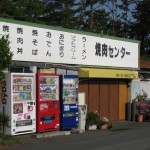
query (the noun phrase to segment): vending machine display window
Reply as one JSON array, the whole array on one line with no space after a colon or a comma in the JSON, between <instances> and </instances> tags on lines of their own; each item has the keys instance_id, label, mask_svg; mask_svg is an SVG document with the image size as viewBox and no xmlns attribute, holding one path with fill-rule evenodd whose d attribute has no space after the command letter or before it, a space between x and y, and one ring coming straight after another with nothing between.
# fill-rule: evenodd
<instances>
[{"instance_id":1,"label":"vending machine display window","mask_svg":"<svg viewBox=\"0 0 150 150\"><path fill-rule=\"evenodd\" d=\"M54 77L49 76L51 77L48 76L44 77L44 76L42 77L41 75L40 80L40 98L41 102L43 100L58 100L58 77L52 76Z\"/></svg>"}]
</instances>

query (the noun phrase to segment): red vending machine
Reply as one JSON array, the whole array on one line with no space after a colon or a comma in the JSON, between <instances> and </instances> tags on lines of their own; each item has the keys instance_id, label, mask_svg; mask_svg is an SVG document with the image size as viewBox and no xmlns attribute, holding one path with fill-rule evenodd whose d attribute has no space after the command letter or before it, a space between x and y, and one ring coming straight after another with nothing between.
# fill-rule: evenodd
<instances>
[{"instance_id":1,"label":"red vending machine","mask_svg":"<svg viewBox=\"0 0 150 150\"><path fill-rule=\"evenodd\" d=\"M60 76L55 74L37 74L37 132L46 132L50 131L59 130L60 128L60 96L59 92L60 82Z\"/></svg>"}]
</instances>

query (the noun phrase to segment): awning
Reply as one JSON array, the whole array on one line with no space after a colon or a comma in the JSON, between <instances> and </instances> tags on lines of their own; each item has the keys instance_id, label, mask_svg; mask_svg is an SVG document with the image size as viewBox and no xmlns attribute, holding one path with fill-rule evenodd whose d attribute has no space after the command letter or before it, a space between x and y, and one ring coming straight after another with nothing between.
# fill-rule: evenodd
<instances>
[{"instance_id":1,"label":"awning","mask_svg":"<svg viewBox=\"0 0 150 150\"><path fill-rule=\"evenodd\" d=\"M118 70L114 69L106 69L90 68L81 68L79 69L79 73L78 73L80 78L120 78L129 79L138 78L138 71L122 70L116 69Z\"/></svg>"}]
</instances>

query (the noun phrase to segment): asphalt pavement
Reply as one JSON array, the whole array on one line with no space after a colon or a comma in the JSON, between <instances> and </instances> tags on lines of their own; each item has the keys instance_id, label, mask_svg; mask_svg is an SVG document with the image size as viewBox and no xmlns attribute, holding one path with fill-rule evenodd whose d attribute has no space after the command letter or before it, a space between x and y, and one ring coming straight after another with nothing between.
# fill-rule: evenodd
<instances>
[{"instance_id":1,"label":"asphalt pavement","mask_svg":"<svg viewBox=\"0 0 150 150\"><path fill-rule=\"evenodd\" d=\"M33 134L23 135L18 136L23 140L23 144L19 145L12 146L5 149L10 150L65 150L69 149L74 150L84 150L82 149L89 150L150 150L150 122L145 122L141 123L129 121L120 121L122 122L117 122L113 123L113 128L105 131L103 131L99 129L92 131L87 131L87 130L83 133L79 133L75 132L67 135L63 135L44 138L36 138Z\"/></svg>"}]
</instances>

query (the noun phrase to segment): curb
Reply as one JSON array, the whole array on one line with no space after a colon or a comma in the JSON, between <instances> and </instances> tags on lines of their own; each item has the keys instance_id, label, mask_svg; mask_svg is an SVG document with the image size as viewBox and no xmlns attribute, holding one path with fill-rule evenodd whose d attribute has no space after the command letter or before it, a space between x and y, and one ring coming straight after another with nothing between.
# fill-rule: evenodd
<instances>
[{"instance_id":1,"label":"curb","mask_svg":"<svg viewBox=\"0 0 150 150\"><path fill-rule=\"evenodd\" d=\"M39 133L33 135L33 137L40 138L52 137L56 136L69 135L70 135L70 131L53 131L53 132Z\"/></svg>"}]
</instances>

